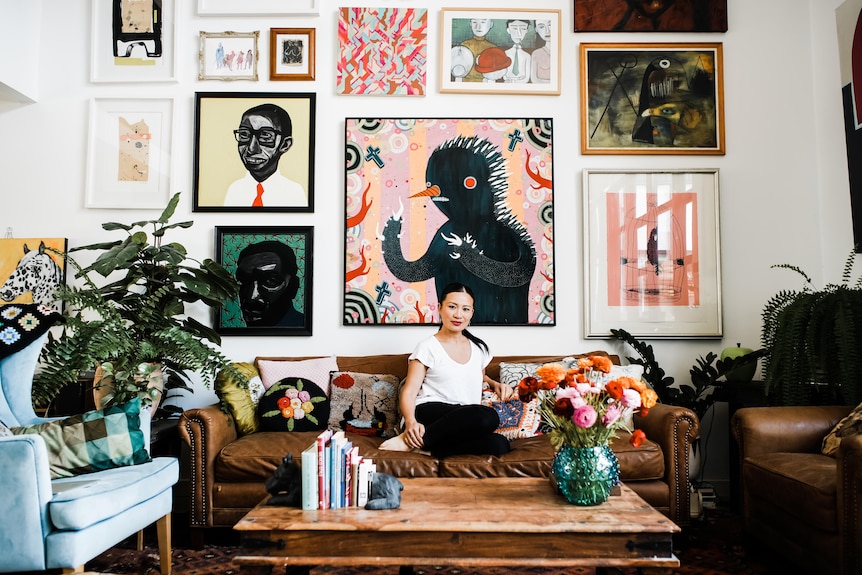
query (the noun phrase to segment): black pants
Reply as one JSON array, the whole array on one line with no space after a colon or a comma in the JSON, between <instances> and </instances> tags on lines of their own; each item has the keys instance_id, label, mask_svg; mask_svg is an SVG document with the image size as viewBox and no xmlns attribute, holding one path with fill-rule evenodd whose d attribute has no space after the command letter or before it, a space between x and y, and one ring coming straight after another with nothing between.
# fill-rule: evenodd
<instances>
[{"instance_id":1,"label":"black pants","mask_svg":"<svg viewBox=\"0 0 862 575\"><path fill-rule=\"evenodd\" d=\"M499 417L496 411L490 407L479 405L456 405L439 402L430 402L417 405L415 411L417 420L425 426L424 449L431 452L435 457L442 458L453 455L466 454L487 454L498 456L508 452L510 448L508 439L494 432L499 425Z\"/></svg>"}]
</instances>

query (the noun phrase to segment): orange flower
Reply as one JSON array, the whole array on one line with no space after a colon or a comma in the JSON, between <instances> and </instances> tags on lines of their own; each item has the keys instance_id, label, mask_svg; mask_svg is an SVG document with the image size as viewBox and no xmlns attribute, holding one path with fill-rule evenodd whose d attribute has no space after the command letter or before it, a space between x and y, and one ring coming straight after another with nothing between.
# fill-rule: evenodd
<instances>
[{"instance_id":1,"label":"orange flower","mask_svg":"<svg viewBox=\"0 0 862 575\"><path fill-rule=\"evenodd\" d=\"M618 379L607 382L605 386L605 390L609 396L616 400L622 399L624 388L623 382Z\"/></svg>"},{"instance_id":2,"label":"orange flower","mask_svg":"<svg viewBox=\"0 0 862 575\"><path fill-rule=\"evenodd\" d=\"M543 365L536 370L536 376L543 382L543 389L553 389L560 382L564 381L566 374L566 369L561 364L555 363L549 363ZM554 384L548 388L547 384Z\"/></svg>"},{"instance_id":3,"label":"orange flower","mask_svg":"<svg viewBox=\"0 0 862 575\"><path fill-rule=\"evenodd\" d=\"M648 388L641 392L641 401L642 407L648 409L654 406L657 402L658 398L657 393L652 389ZM644 415L643 412L640 414Z\"/></svg>"},{"instance_id":4,"label":"orange flower","mask_svg":"<svg viewBox=\"0 0 862 575\"><path fill-rule=\"evenodd\" d=\"M624 389L635 389L636 387L635 381L632 377L622 376L615 380L621 384Z\"/></svg>"},{"instance_id":5,"label":"orange flower","mask_svg":"<svg viewBox=\"0 0 862 575\"><path fill-rule=\"evenodd\" d=\"M645 432L640 429L635 429L631 435L630 440L631 445L637 448L645 441L646 437Z\"/></svg>"},{"instance_id":6,"label":"orange flower","mask_svg":"<svg viewBox=\"0 0 862 575\"><path fill-rule=\"evenodd\" d=\"M593 369L600 371L604 373L610 373L613 364L609 358L604 356L592 356L591 358L593 362Z\"/></svg>"},{"instance_id":7,"label":"orange flower","mask_svg":"<svg viewBox=\"0 0 862 575\"><path fill-rule=\"evenodd\" d=\"M630 378L632 382L631 388L641 393L647 389L647 385L642 380L638 379Z\"/></svg>"}]
</instances>

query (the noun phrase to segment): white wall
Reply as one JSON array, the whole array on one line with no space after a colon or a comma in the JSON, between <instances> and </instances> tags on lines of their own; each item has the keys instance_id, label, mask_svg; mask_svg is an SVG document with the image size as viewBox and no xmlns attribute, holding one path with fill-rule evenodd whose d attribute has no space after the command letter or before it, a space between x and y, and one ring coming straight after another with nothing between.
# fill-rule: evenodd
<instances>
[{"instance_id":1,"label":"white wall","mask_svg":"<svg viewBox=\"0 0 862 575\"><path fill-rule=\"evenodd\" d=\"M195 227L175 234L197 258L212 257L214 225L313 225L315 230L313 337L224 337L223 349L230 357L246 361L257 355L404 353L433 328L342 326L344 191L342 167L344 117L553 117L555 130L555 178L557 326L477 329L497 354L580 352L599 348L630 354L612 341L583 339L582 313L581 169L586 168L719 168L724 340L653 342L659 361L670 375L687 382L689 369L698 356L740 342L749 347L759 346L761 308L769 296L786 287L799 287L791 272L770 269L770 265L785 262L799 265L816 279L837 280L852 241L834 18L835 0L729 0L729 31L725 34L573 34L571 0L532 0L529 7L562 9L564 78L561 97L439 94L439 3L375 0L374 6L425 6L429 8L429 73L426 97L348 97L335 95L336 2L323 0L319 18L197 17L193 0L179 0L179 82L170 84L90 84L89 80L90 1L43 0L40 101L31 105L0 102L0 231L12 226L15 236L67 236L72 246L103 240L102 221L150 218L157 212L87 209L83 207L88 125L88 99L95 97L176 97L172 190L184 192L178 216L195 220ZM595 42L724 42L726 156L580 156L578 43ZM313 91L318 94L315 214L191 213L192 197L194 95L195 91ZM261 31L260 82L197 81L198 31ZM317 80L313 82L268 82L268 31L270 27L313 27L317 29ZM469 7L523 7L525 3L511 0L464 0L457 5ZM722 477L725 443L710 458L705 476ZM714 430L712 436L726 441L726 428Z\"/></svg>"}]
</instances>

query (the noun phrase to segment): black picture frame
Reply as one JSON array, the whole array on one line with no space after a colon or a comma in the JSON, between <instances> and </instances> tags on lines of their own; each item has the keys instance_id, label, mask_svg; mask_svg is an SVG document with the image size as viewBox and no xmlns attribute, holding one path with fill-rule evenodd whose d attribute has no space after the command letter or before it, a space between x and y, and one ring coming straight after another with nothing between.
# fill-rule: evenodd
<instances>
[{"instance_id":1,"label":"black picture frame","mask_svg":"<svg viewBox=\"0 0 862 575\"><path fill-rule=\"evenodd\" d=\"M193 212L314 212L314 178L316 93L274 93L196 92L195 97L195 123ZM239 126L245 112L260 105L274 105L288 113L292 127L291 146L277 157L278 166L276 173L261 182L264 187L262 206L254 205L257 180L246 168L240 156L240 144L233 133ZM281 196L274 205L267 205L266 185L273 184L272 193L279 189ZM274 146L280 146L284 139L279 139ZM306 198L300 198L302 187ZM250 142L257 142L256 134Z\"/></svg>"},{"instance_id":2,"label":"black picture frame","mask_svg":"<svg viewBox=\"0 0 862 575\"><path fill-rule=\"evenodd\" d=\"M237 272L239 259L245 249L256 244L263 252L272 253L268 248L280 249L276 246L263 246L263 242L277 242L288 246L296 261L296 293L290 300L292 305L279 322L264 323L256 325L247 325L241 305L241 300L255 289L256 282L241 282L240 295L234 300L216 309L214 324L216 332L223 335L259 335L312 336L313 264L313 226L216 226L215 231L216 260L238 279ZM288 285L287 290L293 289Z\"/></svg>"}]
</instances>

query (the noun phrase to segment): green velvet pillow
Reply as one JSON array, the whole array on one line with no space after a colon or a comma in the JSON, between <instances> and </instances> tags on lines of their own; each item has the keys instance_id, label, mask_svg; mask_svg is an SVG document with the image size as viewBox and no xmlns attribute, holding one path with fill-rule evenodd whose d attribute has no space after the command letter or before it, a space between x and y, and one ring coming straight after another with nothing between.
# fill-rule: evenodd
<instances>
[{"instance_id":1,"label":"green velvet pillow","mask_svg":"<svg viewBox=\"0 0 862 575\"><path fill-rule=\"evenodd\" d=\"M259 422L257 410L258 403L265 390L261 382L257 368L253 364L245 362L237 362L232 364L234 371L223 369L218 375L215 381L214 389L222 404L232 416L240 433L244 435L256 432L259 428ZM239 381L243 376L246 381Z\"/></svg>"},{"instance_id":2,"label":"green velvet pillow","mask_svg":"<svg viewBox=\"0 0 862 575\"><path fill-rule=\"evenodd\" d=\"M51 478L69 477L117 467L139 464L150 460L140 426L140 398L127 403L68 417L64 419L26 426L11 428L14 435L39 434L44 440L47 448Z\"/></svg>"}]
</instances>

